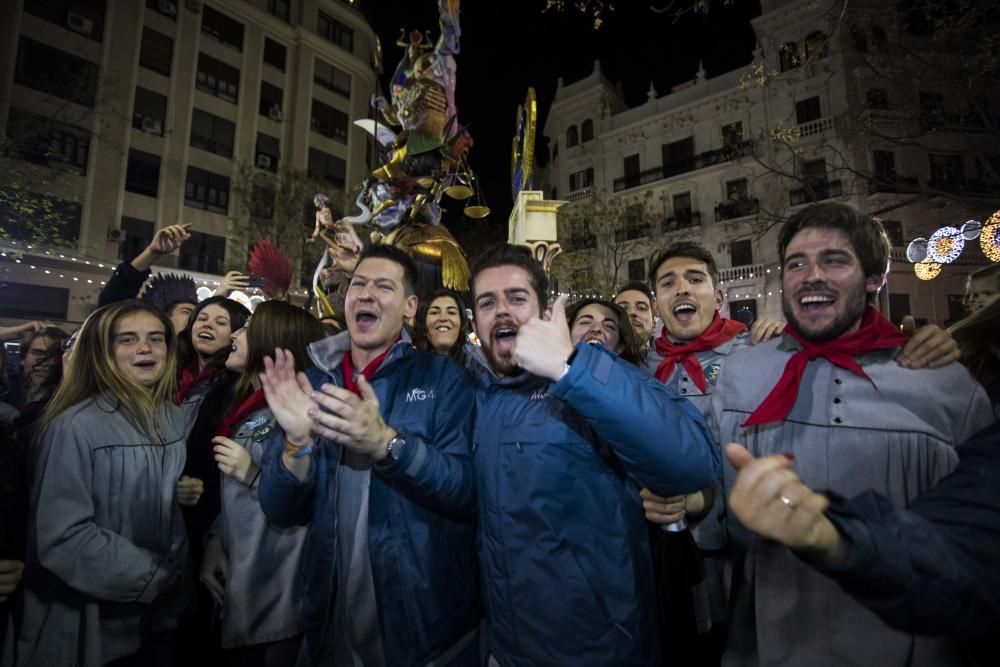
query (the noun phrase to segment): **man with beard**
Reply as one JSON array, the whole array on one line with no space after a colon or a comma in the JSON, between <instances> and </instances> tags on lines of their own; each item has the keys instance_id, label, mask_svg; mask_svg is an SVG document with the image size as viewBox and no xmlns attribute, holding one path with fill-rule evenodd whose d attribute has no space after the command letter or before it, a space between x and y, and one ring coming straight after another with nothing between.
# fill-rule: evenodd
<instances>
[{"instance_id":1,"label":"man with beard","mask_svg":"<svg viewBox=\"0 0 1000 667\"><path fill-rule=\"evenodd\" d=\"M503 244L486 250L473 267L472 278L476 333L483 344L470 362L477 379L477 416L474 442L478 501L479 553L489 628L488 646L492 665L659 665L657 611L647 529L636 482L661 493L668 491L690 492L705 486L713 477L718 462L702 418L689 403L602 345L572 344L562 297L547 308L547 276L527 249Z\"/></svg>"},{"instance_id":2,"label":"man with beard","mask_svg":"<svg viewBox=\"0 0 1000 667\"><path fill-rule=\"evenodd\" d=\"M646 353L650 346L654 332L656 314L653 297L647 284L641 281L632 281L620 288L614 298L614 302L626 312L640 344L642 353Z\"/></svg>"},{"instance_id":3,"label":"man with beard","mask_svg":"<svg viewBox=\"0 0 1000 667\"><path fill-rule=\"evenodd\" d=\"M450 358L413 348L402 322L416 313L416 269L411 258L394 246L376 245L363 251L348 285L345 301L347 331L312 344L307 348L316 368L296 375L291 352L276 349L274 361L267 357L261 385L278 424L264 455L260 486L260 503L269 520L279 526L308 525L308 536L303 557L305 650L312 665L429 665L473 667L479 663L478 627L481 615L477 588L474 528L468 519L476 509L473 464L470 446L474 399L467 373Z\"/></svg>"},{"instance_id":4,"label":"man with beard","mask_svg":"<svg viewBox=\"0 0 1000 667\"><path fill-rule=\"evenodd\" d=\"M895 361L906 338L871 305L886 278L890 246L881 224L846 204L828 203L809 206L787 220L779 234L784 314L789 323L780 338L734 352L722 362L709 420L721 442L738 441L756 457L782 454L795 462L794 469L806 485L850 497L870 488L902 507L953 469L958 459L953 447L992 422L988 398L963 367L954 363L935 370L903 368ZM722 523L733 564L731 631L723 665L871 665L952 664L958 660L953 643L896 632L778 544L757 539L736 521L726 517ZM780 494L780 487L761 490L771 503L784 504L792 513L795 501ZM736 476L731 465L723 463L723 486L728 496Z\"/></svg>"}]
</instances>

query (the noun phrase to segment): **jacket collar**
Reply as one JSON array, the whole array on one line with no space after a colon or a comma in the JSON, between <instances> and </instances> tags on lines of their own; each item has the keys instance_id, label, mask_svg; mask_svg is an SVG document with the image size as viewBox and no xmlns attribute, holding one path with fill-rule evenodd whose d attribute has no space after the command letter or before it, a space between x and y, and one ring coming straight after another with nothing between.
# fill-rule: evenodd
<instances>
[{"instance_id":1,"label":"jacket collar","mask_svg":"<svg viewBox=\"0 0 1000 667\"><path fill-rule=\"evenodd\" d=\"M344 354L351 350L351 340L348 330L335 335L312 343L308 346L307 351L315 366L328 374L332 374L336 369L339 373L339 367ZM404 326L401 331L401 339L391 349L385 360L383 366L399 359L412 347L412 338L408 328Z\"/></svg>"}]
</instances>

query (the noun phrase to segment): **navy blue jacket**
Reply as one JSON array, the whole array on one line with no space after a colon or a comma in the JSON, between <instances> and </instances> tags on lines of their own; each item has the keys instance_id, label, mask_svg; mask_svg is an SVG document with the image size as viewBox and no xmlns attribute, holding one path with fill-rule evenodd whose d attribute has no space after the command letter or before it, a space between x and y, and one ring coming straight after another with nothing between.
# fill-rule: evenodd
<instances>
[{"instance_id":1,"label":"navy blue jacket","mask_svg":"<svg viewBox=\"0 0 1000 667\"><path fill-rule=\"evenodd\" d=\"M1000 421L958 447L959 466L933 488L919 495L907 509L897 508L872 490L849 500L833 498L827 516L851 542L848 561L837 567L823 570L891 627L915 633L958 636L966 639L991 636L1000 625Z\"/></svg>"},{"instance_id":2,"label":"navy blue jacket","mask_svg":"<svg viewBox=\"0 0 1000 667\"><path fill-rule=\"evenodd\" d=\"M466 371L447 357L419 351L406 342L398 342L370 382L380 401L384 421L406 437L406 445L398 462L373 467L370 485L368 540L385 659L388 665L425 665L478 626L481 616L477 585L473 524L468 520L476 507L470 439L474 397ZM309 476L300 483L280 461L284 435L277 429L264 455L259 494L262 506L269 520L280 526L309 525L303 556L305 640L313 665L326 665L332 660L334 633L332 626L337 590L336 553L336 476L342 450L332 442L321 440L312 455ZM342 386L339 362L347 333L310 345L310 353L317 366L308 373L314 388L327 381Z\"/></svg>"},{"instance_id":3,"label":"navy blue jacket","mask_svg":"<svg viewBox=\"0 0 1000 667\"><path fill-rule=\"evenodd\" d=\"M477 380L477 417L474 439L479 515L478 545L489 631L489 649L503 667L535 665L659 665L658 611L647 524L638 493L642 485L663 496L692 492L712 484L719 464L708 428L694 406L645 372L603 348L580 344L568 374L556 383L527 373L497 379L478 357L471 361Z\"/></svg>"}]
</instances>

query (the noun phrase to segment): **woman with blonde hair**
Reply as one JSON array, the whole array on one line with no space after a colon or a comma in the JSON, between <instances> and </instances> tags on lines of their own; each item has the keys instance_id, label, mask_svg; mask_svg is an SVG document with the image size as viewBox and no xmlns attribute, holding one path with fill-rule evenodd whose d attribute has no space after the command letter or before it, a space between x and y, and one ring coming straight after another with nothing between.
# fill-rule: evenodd
<instances>
[{"instance_id":1,"label":"woman with blonde hair","mask_svg":"<svg viewBox=\"0 0 1000 667\"><path fill-rule=\"evenodd\" d=\"M138 301L124 301L96 310L81 327L65 378L41 416L39 441L31 447L32 479L23 592L23 618L16 644L16 665L156 665L169 658L169 631L175 627L184 596L179 594L188 545L175 487L185 462L185 429L180 410L172 402L176 379L175 339L169 319L157 309Z\"/></svg>"},{"instance_id":2,"label":"woman with blonde hair","mask_svg":"<svg viewBox=\"0 0 1000 667\"><path fill-rule=\"evenodd\" d=\"M301 555L306 536L306 527L278 528L268 522L259 503L257 485L263 452L275 425L258 378L264 370L264 357L279 347L291 351L298 369L305 370L312 365L306 350L310 343L327 336L323 325L307 311L281 301L267 301L258 306L245 327L235 332L226 368L239 374L224 419L214 440L215 459L223 475L221 487L221 516L212 529L201 570L201 578L222 610L221 644L230 665L273 667L295 664L303 633L301 613L302 597Z\"/></svg>"}]
</instances>

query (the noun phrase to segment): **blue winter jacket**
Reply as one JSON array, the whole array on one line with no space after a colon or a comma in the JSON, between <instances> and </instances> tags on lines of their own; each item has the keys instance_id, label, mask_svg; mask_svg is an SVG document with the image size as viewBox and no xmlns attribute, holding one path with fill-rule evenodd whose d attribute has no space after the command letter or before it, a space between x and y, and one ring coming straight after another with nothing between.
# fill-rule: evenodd
<instances>
[{"instance_id":1,"label":"blue winter jacket","mask_svg":"<svg viewBox=\"0 0 1000 667\"><path fill-rule=\"evenodd\" d=\"M470 363L477 380L477 416L474 440L479 516L478 547L489 630L489 650L503 667L536 665L611 666L659 665L658 608L647 526L638 491L642 485L663 496L693 492L712 484L719 464L708 428L696 408L657 380L604 348L580 344L568 373L558 383L528 374L497 379L479 357Z\"/></svg>"},{"instance_id":2,"label":"blue winter jacket","mask_svg":"<svg viewBox=\"0 0 1000 667\"><path fill-rule=\"evenodd\" d=\"M449 358L416 350L408 341L400 341L394 347L370 382L380 401L384 421L405 436L406 445L398 462L373 467L370 485L368 540L384 654L387 665L421 665L435 659L476 628L482 616L478 593L473 524L469 520L476 505L470 442L474 398L467 372ZM336 552L336 478L341 449L333 443L322 439L313 453L309 476L300 483L280 461L284 435L279 428L271 439L264 458L259 492L262 506L269 520L280 526L309 525L303 556L305 641L313 665L330 664L333 658L335 601L337 592ZM314 387L328 382L343 386L339 360L350 345L346 333L310 345L310 354L317 366L308 375ZM479 654L473 640L471 655Z\"/></svg>"}]
</instances>

